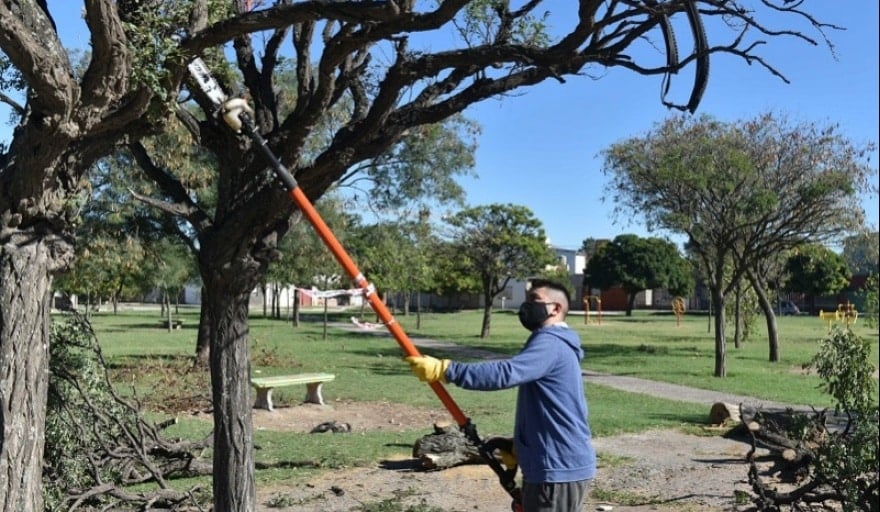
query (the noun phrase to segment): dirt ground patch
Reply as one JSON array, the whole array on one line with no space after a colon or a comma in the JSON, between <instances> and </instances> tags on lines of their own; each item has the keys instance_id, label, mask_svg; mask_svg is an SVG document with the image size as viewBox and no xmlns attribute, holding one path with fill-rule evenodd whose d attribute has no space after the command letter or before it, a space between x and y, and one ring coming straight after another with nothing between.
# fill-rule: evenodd
<instances>
[{"instance_id":1,"label":"dirt ground patch","mask_svg":"<svg viewBox=\"0 0 880 512\"><path fill-rule=\"evenodd\" d=\"M616 512L676 511L729 511L734 505L734 490L747 490L745 455L749 449L749 444L717 435L697 436L670 430L660 430L636 434L594 439L596 449L610 463L601 465L593 487L607 501L589 500L584 511L597 510L602 505L611 505ZM399 460L383 461L373 467L328 471L305 483L258 488L258 511L345 512L361 510L364 505L394 499L404 505L432 506L448 512L483 511L508 511L510 501L490 469L482 465L467 465L439 471L421 471L416 460L404 458ZM254 410L254 429L306 432L325 422L349 423L352 432L382 429L424 429L428 433L433 423L450 421L445 410L422 410L391 403L365 403L338 401L323 406L308 404L277 408L274 412ZM316 435L347 435L324 433Z\"/></svg>"}]
</instances>

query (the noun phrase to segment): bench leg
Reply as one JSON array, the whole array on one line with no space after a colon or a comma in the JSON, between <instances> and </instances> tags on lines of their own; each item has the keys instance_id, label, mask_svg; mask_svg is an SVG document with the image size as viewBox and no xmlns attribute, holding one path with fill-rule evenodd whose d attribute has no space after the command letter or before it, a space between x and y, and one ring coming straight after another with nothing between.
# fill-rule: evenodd
<instances>
[{"instance_id":1,"label":"bench leg","mask_svg":"<svg viewBox=\"0 0 880 512\"><path fill-rule=\"evenodd\" d=\"M265 409L269 411L273 411L272 396L273 388L257 388L256 391L257 393L255 402L254 407L257 408Z\"/></svg>"},{"instance_id":2,"label":"bench leg","mask_svg":"<svg viewBox=\"0 0 880 512\"><path fill-rule=\"evenodd\" d=\"M321 405L325 405L321 394L322 382L316 382L314 383L308 383L307 386L307 394L306 392L305 402L309 403L313 403Z\"/></svg>"}]
</instances>

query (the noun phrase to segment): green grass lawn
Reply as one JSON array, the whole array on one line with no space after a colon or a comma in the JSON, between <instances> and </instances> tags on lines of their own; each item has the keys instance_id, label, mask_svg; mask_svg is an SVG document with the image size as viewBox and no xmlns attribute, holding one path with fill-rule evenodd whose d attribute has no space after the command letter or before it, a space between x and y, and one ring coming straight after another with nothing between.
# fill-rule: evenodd
<instances>
[{"instance_id":1,"label":"green grass lawn","mask_svg":"<svg viewBox=\"0 0 880 512\"><path fill-rule=\"evenodd\" d=\"M769 344L763 317L749 339L739 348L734 347L732 329L727 334L726 363L727 377L721 378L713 377L715 362L714 332L706 316L684 316L678 326L674 315L636 311L631 317L604 314L600 325L593 316L587 326L583 316L571 315L567 323L581 334L586 355L582 367L590 370L662 381L782 402L823 406L831 405L829 396L819 389L820 379L803 368L817 351L819 342L828 332L827 323L810 316L778 317L780 362L769 362ZM524 339L522 328L518 324L514 312L500 311L492 315L492 334L488 340L478 338L481 316L479 312L455 313L456 321L450 326L443 315L423 315L420 331L410 331L410 336L443 339L512 355L519 349ZM874 362L878 356L878 331L858 322L852 327L858 335L873 341ZM405 327L416 325L412 318L398 318Z\"/></svg>"},{"instance_id":2,"label":"green grass lawn","mask_svg":"<svg viewBox=\"0 0 880 512\"><path fill-rule=\"evenodd\" d=\"M568 323L581 334L586 354L584 369L664 381L783 402L829 406L830 398L820 390L820 379L801 369L817 349L819 340L827 334L827 325L815 317L779 317L781 362L770 364L764 324L741 348L727 347L727 378L714 378L714 339L706 316L685 316L679 326L672 315L638 312L631 317L607 315L587 326L582 316L571 315ZM414 379L394 339L330 327L325 339L321 312L311 312L296 329L288 322L253 315L250 321L251 367L253 374L268 375L305 372L331 372L337 379L323 388L324 400L389 401L424 408L443 408L430 388ZM158 414L173 414L176 404L198 400L210 407L210 388L207 373L190 371L198 324L198 310L182 310L183 328L169 332L159 326L159 312L98 313L91 316L94 328L120 388L134 390ZM258 477L263 482L331 467L371 464L390 456L410 453L413 441L429 432L430 424L422 431L326 437L306 434L261 431L256 433ZM597 385L587 385L591 425L597 437L654 428L699 427L707 422L709 405L678 402L629 393ZM480 339L481 311L464 312L421 315L421 329L415 330L416 314L395 316L410 336L439 339L511 355L520 348L526 336L513 311L498 311L492 314L491 337ZM483 434L510 432L515 398L515 390L486 393L448 387L451 396ZM170 433L187 437L201 437L209 427L204 422L182 418ZM281 388L273 395L277 404L302 400L301 388ZM873 342L874 361L877 357L877 331L857 324L854 331ZM346 322L360 311L332 313L331 321ZM363 320L375 322L371 312Z\"/></svg>"}]
</instances>

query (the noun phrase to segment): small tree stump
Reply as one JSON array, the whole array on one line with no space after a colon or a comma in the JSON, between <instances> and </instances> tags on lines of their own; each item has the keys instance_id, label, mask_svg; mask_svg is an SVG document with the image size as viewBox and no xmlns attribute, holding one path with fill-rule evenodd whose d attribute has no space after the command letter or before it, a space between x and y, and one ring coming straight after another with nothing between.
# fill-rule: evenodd
<instances>
[{"instance_id":1,"label":"small tree stump","mask_svg":"<svg viewBox=\"0 0 880 512\"><path fill-rule=\"evenodd\" d=\"M741 420L740 410L738 405L720 402L716 402L711 407L709 415L709 423L713 425L722 425L728 422L739 423Z\"/></svg>"},{"instance_id":2,"label":"small tree stump","mask_svg":"<svg viewBox=\"0 0 880 512\"><path fill-rule=\"evenodd\" d=\"M473 446L457 426L449 424L434 424L434 433L423 436L415 442L413 448L413 456L420 459L422 467L426 469L442 469L464 464L475 464L484 462L477 448Z\"/></svg>"}]
</instances>

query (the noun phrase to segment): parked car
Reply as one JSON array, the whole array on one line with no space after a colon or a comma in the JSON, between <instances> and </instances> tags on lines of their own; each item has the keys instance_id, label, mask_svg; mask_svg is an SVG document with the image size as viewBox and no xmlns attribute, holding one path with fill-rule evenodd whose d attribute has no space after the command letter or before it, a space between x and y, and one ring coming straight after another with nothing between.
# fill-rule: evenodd
<instances>
[{"instance_id":1,"label":"parked car","mask_svg":"<svg viewBox=\"0 0 880 512\"><path fill-rule=\"evenodd\" d=\"M777 307L776 314L781 315L798 315L800 312L799 308L793 302L789 301L781 301Z\"/></svg>"}]
</instances>

